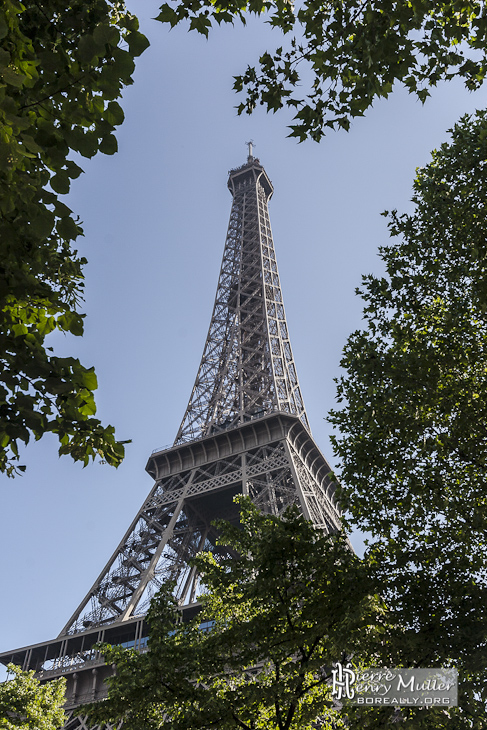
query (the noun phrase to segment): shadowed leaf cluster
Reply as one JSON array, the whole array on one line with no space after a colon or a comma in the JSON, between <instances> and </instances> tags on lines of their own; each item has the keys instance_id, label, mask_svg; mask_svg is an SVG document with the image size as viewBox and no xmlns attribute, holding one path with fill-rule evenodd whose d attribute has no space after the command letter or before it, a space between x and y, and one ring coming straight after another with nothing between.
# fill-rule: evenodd
<instances>
[{"instance_id":1,"label":"shadowed leaf cluster","mask_svg":"<svg viewBox=\"0 0 487 730\"><path fill-rule=\"evenodd\" d=\"M173 0L163 5L157 20L174 26L184 21L189 23L189 28L207 36L212 25L239 19L245 23L247 13L263 15L269 24L285 36L281 46L262 53L257 63L235 78L235 90L246 94L245 100L238 105L238 112L251 113L259 103L272 113L287 105L295 114L290 135L302 141L309 137L319 142L327 128L349 128L352 119L363 115L376 99L388 96L396 83L401 83L423 103L430 93L429 89L441 81L459 77L471 91L478 88L484 83L487 55L487 20L483 3L478 0L471 2L420 0L306 0L295 5L284 0L254 0L238 2L234 0L200 0L190 3L185 0Z\"/></svg>"},{"instance_id":2,"label":"shadowed leaf cluster","mask_svg":"<svg viewBox=\"0 0 487 730\"><path fill-rule=\"evenodd\" d=\"M483 111L472 118L465 117L453 128L451 141L433 153L431 162L418 172L414 187L414 212L409 215L389 214L389 229L396 242L380 250L387 272L384 277L365 276L362 288L366 328L350 336L341 362L346 374L338 380L338 394L342 407L330 416L342 435L335 438L335 450L341 462L342 500L350 512L350 523L371 534L367 554L395 624L403 627L402 641L396 641L395 657L405 666L457 665L461 677L461 713L452 727L484 727L486 714L487 618L487 281L486 209L487 115Z\"/></svg>"},{"instance_id":3,"label":"shadowed leaf cluster","mask_svg":"<svg viewBox=\"0 0 487 730\"><path fill-rule=\"evenodd\" d=\"M27 1L5 0L0 7L0 442L0 469L10 475L25 467L17 466L19 445L50 431L59 437L61 454L68 454L85 464L98 454L111 465L118 465L123 457L124 445L115 439L113 426L104 427L94 416L96 410L93 393L97 386L95 372L72 357L56 357L46 345L46 337L55 330L79 336L83 333L83 316L77 306L83 295L83 259L73 247L82 230L77 219L59 196L68 193L71 182L83 172L72 156L73 151L90 158L100 151L110 155L118 149L113 129L124 120L118 101L125 86L132 83L135 56L144 50L148 41L138 32L138 22L120 2L104 0L65 2L59 0Z\"/></svg>"},{"instance_id":4,"label":"shadowed leaf cluster","mask_svg":"<svg viewBox=\"0 0 487 730\"><path fill-rule=\"evenodd\" d=\"M0 684L0 730L58 730L63 726L65 717L63 707L65 700L65 677L41 685L39 680L35 679L33 671L24 672L13 664L8 664L8 671L12 676L5 682Z\"/></svg>"},{"instance_id":5,"label":"shadowed leaf cluster","mask_svg":"<svg viewBox=\"0 0 487 730\"><path fill-rule=\"evenodd\" d=\"M104 649L106 661L117 665L117 675L110 680L109 700L90 708L90 721L105 722L123 718L126 730L194 728L311 730L319 717L322 728L343 727L340 713L332 707L330 682L332 662L354 655L356 661L373 653L384 632L384 605L374 591L366 566L353 554L343 536L320 534L294 509L288 511L283 519L262 514L247 500L241 500L241 527L220 523L220 544L227 547L234 556L217 559L210 553L199 554L193 561L205 586L201 612L190 623L177 622L178 611L169 587L164 588L153 602L148 617L150 627L149 652L142 654L117 647Z\"/></svg>"}]
</instances>

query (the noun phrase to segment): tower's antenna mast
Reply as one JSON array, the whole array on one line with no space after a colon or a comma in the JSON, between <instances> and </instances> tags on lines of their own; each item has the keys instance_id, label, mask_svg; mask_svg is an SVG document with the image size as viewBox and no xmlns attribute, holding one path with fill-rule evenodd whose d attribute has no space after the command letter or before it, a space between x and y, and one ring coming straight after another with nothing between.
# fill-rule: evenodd
<instances>
[{"instance_id":1,"label":"tower's antenna mast","mask_svg":"<svg viewBox=\"0 0 487 730\"><path fill-rule=\"evenodd\" d=\"M254 158L253 155L253 147L255 144L253 140L249 140L249 141L245 143L248 147L248 163L252 162Z\"/></svg>"}]
</instances>

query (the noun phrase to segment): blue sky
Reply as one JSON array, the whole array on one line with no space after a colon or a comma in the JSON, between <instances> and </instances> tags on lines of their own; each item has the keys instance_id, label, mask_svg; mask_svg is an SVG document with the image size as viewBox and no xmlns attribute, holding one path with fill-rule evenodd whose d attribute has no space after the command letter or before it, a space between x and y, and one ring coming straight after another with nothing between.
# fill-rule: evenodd
<instances>
[{"instance_id":1,"label":"blue sky","mask_svg":"<svg viewBox=\"0 0 487 730\"><path fill-rule=\"evenodd\" d=\"M0 610L0 651L55 637L90 587L152 486L144 467L152 449L172 442L186 407L200 359L211 313L232 198L226 187L228 169L244 163L249 137L275 188L270 213L290 333L301 386L315 440L333 464L326 413L334 404L334 377L338 376L341 350L349 333L361 325L361 302L353 293L363 274L382 271L376 248L388 241L383 209L409 210L415 168L427 163L430 151L447 138L446 131L462 113L485 106L485 91L469 94L456 82L436 89L424 106L400 89L351 126L351 132L331 133L319 144L286 139L287 113L236 117L232 78L265 49L279 45L281 40L258 20L245 28L221 28L210 34L209 41L180 29L169 30L149 18L157 14L157 2L133 3L152 45L138 61L133 86L124 93L125 122L118 133L119 154L81 161L85 174L75 181L67 202L83 221L85 235L78 248L90 261L86 269L86 333L83 339L54 336L51 344L59 354L76 354L85 365L95 365L99 381L99 417L116 426L119 438L132 438L124 464L117 470L96 463L84 469L67 458L58 459L56 441L46 438L25 450L26 475L12 481L2 476L0 496L4 527L0 533L4 595Z\"/></svg>"}]
</instances>

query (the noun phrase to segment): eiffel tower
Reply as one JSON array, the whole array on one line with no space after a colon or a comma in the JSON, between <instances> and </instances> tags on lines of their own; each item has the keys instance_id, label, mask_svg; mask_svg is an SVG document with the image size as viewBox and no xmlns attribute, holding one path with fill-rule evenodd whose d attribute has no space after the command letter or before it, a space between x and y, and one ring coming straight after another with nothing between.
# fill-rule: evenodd
<instances>
[{"instance_id":1,"label":"eiffel tower","mask_svg":"<svg viewBox=\"0 0 487 730\"><path fill-rule=\"evenodd\" d=\"M237 521L239 512L232 499L239 494L248 495L263 512L280 516L290 504L297 504L306 518L325 532L340 530L339 512L334 500L335 486L329 477L330 467L312 438L295 367L286 320L268 210L274 187L254 153L250 142L247 163L229 172L228 184L233 201L212 317L204 350L190 400L172 447L152 452L146 467L155 484L121 541L86 596L55 639L1 654L1 663L13 662L25 669L34 669L43 682L62 676L67 678L66 730L90 730L85 717L73 717L73 709L82 704L106 697L105 679L112 671L93 647L101 641L147 651L148 628L144 618L152 596L166 580L175 580L177 596L184 618L197 614L198 575L188 561L200 550L210 550L218 556L217 531L212 523L217 517Z\"/></svg>"}]
</instances>

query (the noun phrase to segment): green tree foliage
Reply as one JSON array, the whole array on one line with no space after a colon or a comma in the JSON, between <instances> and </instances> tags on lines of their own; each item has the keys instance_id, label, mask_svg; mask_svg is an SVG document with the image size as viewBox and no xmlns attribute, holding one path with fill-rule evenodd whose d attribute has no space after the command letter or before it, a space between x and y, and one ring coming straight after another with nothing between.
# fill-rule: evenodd
<instances>
[{"instance_id":1,"label":"green tree foliage","mask_svg":"<svg viewBox=\"0 0 487 730\"><path fill-rule=\"evenodd\" d=\"M487 249L485 232L487 228L487 112L480 112L473 118L465 117L453 128L451 142L443 144L426 167L419 170L414 186L414 212L408 215L389 214L389 230L398 241L380 250L387 272L384 277L365 276L361 293L365 303L366 329L354 333L348 340L342 363L346 373L338 382L339 401L344 405L331 416L341 435L334 440L341 463L342 498L351 515L350 523L371 534L368 555L395 623L405 628L396 654L405 666L433 666L454 661L463 680L462 703L465 723L472 712L472 727L484 727L487 692Z\"/></svg>"},{"instance_id":2,"label":"green tree foliage","mask_svg":"<svg viewBox=\"0 0 487 730\"><path fill-rule=\"evenodd\" d=\"M252 111L260 103L273 112L286 105L296 111L290 134L301 141L308 137L319 140L328 126L348 129L351 119L364 114L377 98L388 96L396 82L400 82L423 102L429 94L429 87L457 76L463 79L468 89L477 89L483 83L486 71L487 21L483 3L478 0L460 3L455 0L440 2L420 0L305 0L295 6L285 0L252 0L245 2L230 0L200 0L190 3L185 0L173 0L162 6L158 19L172 25L188 20L191 28L207 35L212 23L231 22L235 17L245 21L245 13L268 14L270 24L287 35L286 43L275 51L263 53L257 66L249 66L246 72L235 79L235 90L246 90L246 99L238 107L239 113Z\"/></svg>"},{"instance_id":3,"label":"green tree foliage","mask_svg":"<svg viewBox=\"0 0 487 730\"><path fill-rule=\"evenodd\" d=\"M38 679L34 679L34 671L24 672L13 664L8 664L8 671L15 676L0 685L0 730L58 730L64 725L65 679L61 678L41 685Z\"/></svg>"},{"instance_id":4,"label":"green tree foliage","mask_svg":"<svg viewBox=\"0 0 487 730\"><path fill-rule=\"evenodd\" d=\"M113 128L123 121L123 112L117 101L125 85L132 83L134 59L148 44L138 29L138 22L117 0L78 0L68 3L58 0L4 0L0 8L0 363L0 469L10 475L15 472L19 445L50 431L58 435L61 452L85 463L99 454L109 463L117 466L123 457L123 444L115 440L113 427L105 427L93 416L96 410L93 395L97 382L93 368L84 368L76 358L55 356L44 340L54 330L81 336L84 316L76 309L82 294L84 261L72 246L83 231L71 210L58 198L69 191L71 181L83 171L73 159L73 151L89 159L99 151L112 155L118 148Z\"/></svg>"},{"instance_id":5,"label":"green tree foliage","mask_svg":"<svg viewBox=\"0 0 487 730\"><path fill-rule=\"evenodd\" d=\"M126 730L230 728L256 729L311 730L320 716L323 728L343 726L338 711L331 709L329 680L331 663L353 652L357 661L379 645L385 626L383 602L375 594L365 565L355 556L342 536L323 536L292 509L281 519L261 514L249 500L241 500L241 528L221 523L221 542L234 556L217 559L207 552L194 560L206 587L202 611L190 623L175 623L177 608L169 586L162 590L153 602L148 617L150 626L149 653L141 654L118 647L104 649L107 662L117 664L117 675L110 680L109 700L91 707L89 714L91 722L106 722L123 718ZM211 622L212 630L204 630L205 622Z\"/></svg>"}]
</instances>

